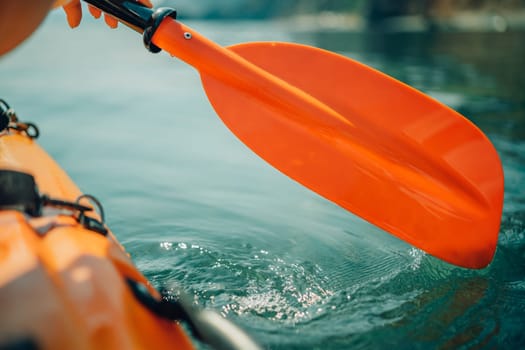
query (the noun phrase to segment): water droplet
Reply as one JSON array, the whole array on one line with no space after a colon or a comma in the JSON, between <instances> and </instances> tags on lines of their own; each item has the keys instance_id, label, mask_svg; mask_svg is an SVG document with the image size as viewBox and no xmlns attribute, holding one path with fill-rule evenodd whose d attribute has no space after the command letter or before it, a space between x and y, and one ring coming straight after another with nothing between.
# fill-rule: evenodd
<instances>
[{"instance_id":1,"label":"water droplet","mask_svg":"<svg viewBox=\"0 0 525 350\"><path fill-rule=\"evenodd\" d=\"M172 247L172 243L170 242L161 242L160 245L161 248L166 250L170 250Z\"/></svg>"}]
</instances>

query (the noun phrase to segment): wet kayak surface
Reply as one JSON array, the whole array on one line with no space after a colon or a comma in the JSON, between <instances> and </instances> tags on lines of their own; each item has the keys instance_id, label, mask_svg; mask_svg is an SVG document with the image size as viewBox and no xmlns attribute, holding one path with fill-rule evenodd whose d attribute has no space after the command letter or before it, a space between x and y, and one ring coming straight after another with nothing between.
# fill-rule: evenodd
<instances>
[{"instance_id":1,"label":"wet kayak surface","mask_svg":"<svg viewBox=\"0 0 525 350\"><path fill-rule=\"evenodd\" d=\"M505 173L505 202L498 247L493 264L478 272L448 265L394 238L291 181L249 151L224 126L207 101L196 70L165 54L151 55L142 46L141 38L127 29L112 31L90 19L75 31L68 30L61 13L54 13L28 42L0 60L0 95L16 109L21 119L34 121L41 129L40 143L65 169L84 192L97 196L104 204L110 227L154 285L171 293L181 289L191 294L198 304L212 308L242 326L264 346L271 349L426 348L516 347L524 344L525 294L525 76L522 66L524 33L382 33L300 30L286 22L188 22L194 29L224 45L257 40L282 40L309 44L335 51L369 64L427 93L464 114L485 132L501 155ZM387 202L376 205L397 205Z\"/></svg>"}]
</instances>

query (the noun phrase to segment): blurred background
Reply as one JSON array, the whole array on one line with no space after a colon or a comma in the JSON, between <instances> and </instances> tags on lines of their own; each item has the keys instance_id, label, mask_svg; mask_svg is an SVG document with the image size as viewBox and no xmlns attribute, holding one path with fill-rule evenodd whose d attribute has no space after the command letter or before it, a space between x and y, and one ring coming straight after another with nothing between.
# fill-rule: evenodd
<instances>
[{"instance_id":1,"label":"blurred background","mask_svg":"<svg viewBox=\"0 0 525 350\"><path fill-rule=\"evenodd\" d=\"M205 0L197 1L189 0L173 1L167 0L160 3L184 9L182 16L186 18L226 19L241 18L263 19L290 16L294 17L313 16L319 19L330 15L334 16L332 23L325 21L326 26L354 26L356 18L360 25L371 27L376 26L397 30L449 29L489 30L504 31L510 28L515 29L525 27L525 1L521 0L400 0L396 1L382 0L289 0L285 1L275 0L233 0L221 1Z\"/></svg>"},{"instance_id":2,"label":"blurred background","mask_svg":"<svg viewBox=\"0 0 525 350\"><path fill-rule=\"evenodd\" d=\"M224 126L207 101L197 71L165 53L154 55L144 49L140 35L122 26L114 31L86 15L80 27L70 30L61 11L53 11L35 35L16 50L0 58L0 97L7 100L22 120L35 122L42 132L39 141L84 191L95 195L103 202L110 227L154 286L175 292L182 289L194 296L194 302L213 309L242 326L267 349L412 349L525 348L525 169L525 0L429 0L425 1L393 0L179 0L154 3L176 7L181 21L223 46L252 41L288 41L321 47L372 66L424 92L463 114L484 132L500 154L505 174L505 200L497 251L492 264L484 270L467 270L448 265L397 239L323 199L287 178L252 153Z\"/></svg>"}]
</instances>

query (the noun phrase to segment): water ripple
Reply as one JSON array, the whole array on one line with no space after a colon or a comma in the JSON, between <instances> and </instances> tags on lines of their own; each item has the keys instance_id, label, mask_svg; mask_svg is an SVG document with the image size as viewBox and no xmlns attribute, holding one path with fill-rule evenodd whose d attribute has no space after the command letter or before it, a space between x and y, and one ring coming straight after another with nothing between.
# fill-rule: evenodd
<instances>
[{"instance_id":1,"label":"water ripple","mask_svg":"<svg viewBox=\"0 0 525 350\"><path fill-rule=\"evenodd\" d=\"M238 245L233 248L234 254L228 249L215 250L212 243L207 249L195 243L177 242L160 242L159 248L172 253L171 258L178 267L174 268L169 279L174 278L191 287L196 303L203 304L219 310L225 317L232 313L238 316L250 315L264 319L284 321L288 323L302 322L313 317L333 293L329 286L329 280L319 265L306 261L302 261L279 255L268 250L255 247L249 244Z\"/></svg>"}]
</instances>

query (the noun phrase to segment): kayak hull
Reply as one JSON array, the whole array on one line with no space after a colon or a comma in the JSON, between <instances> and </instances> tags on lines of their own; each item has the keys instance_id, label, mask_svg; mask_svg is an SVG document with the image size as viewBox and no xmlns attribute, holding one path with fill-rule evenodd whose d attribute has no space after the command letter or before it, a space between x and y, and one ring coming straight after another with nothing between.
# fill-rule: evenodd
<instances>
[{"instance_id":1,"label":"kayak hull","mask_svg":"<svg viewBox=\"0 0 525 350\"><path fill-rule=\"evenodd\" d=\"M130 289L128 283L129 279L144 286L154 298L160 298L159 294L149 285L147 279L136 269L128 255L110 231L107 236L86 228L71 215L62 210L45 208L41 217L32 217L18 210L7 210L3 209L0 215L0 348L22 345L40 349L147 349L173 347L180 349L193 349L190 340L177 323L159 317L141 303ZM74 201L82 192L48 154L33 140L18 132L0 136L0 169L21 171L33 175L40 192L53 198Z\"/></svg>"}]
</instances>

